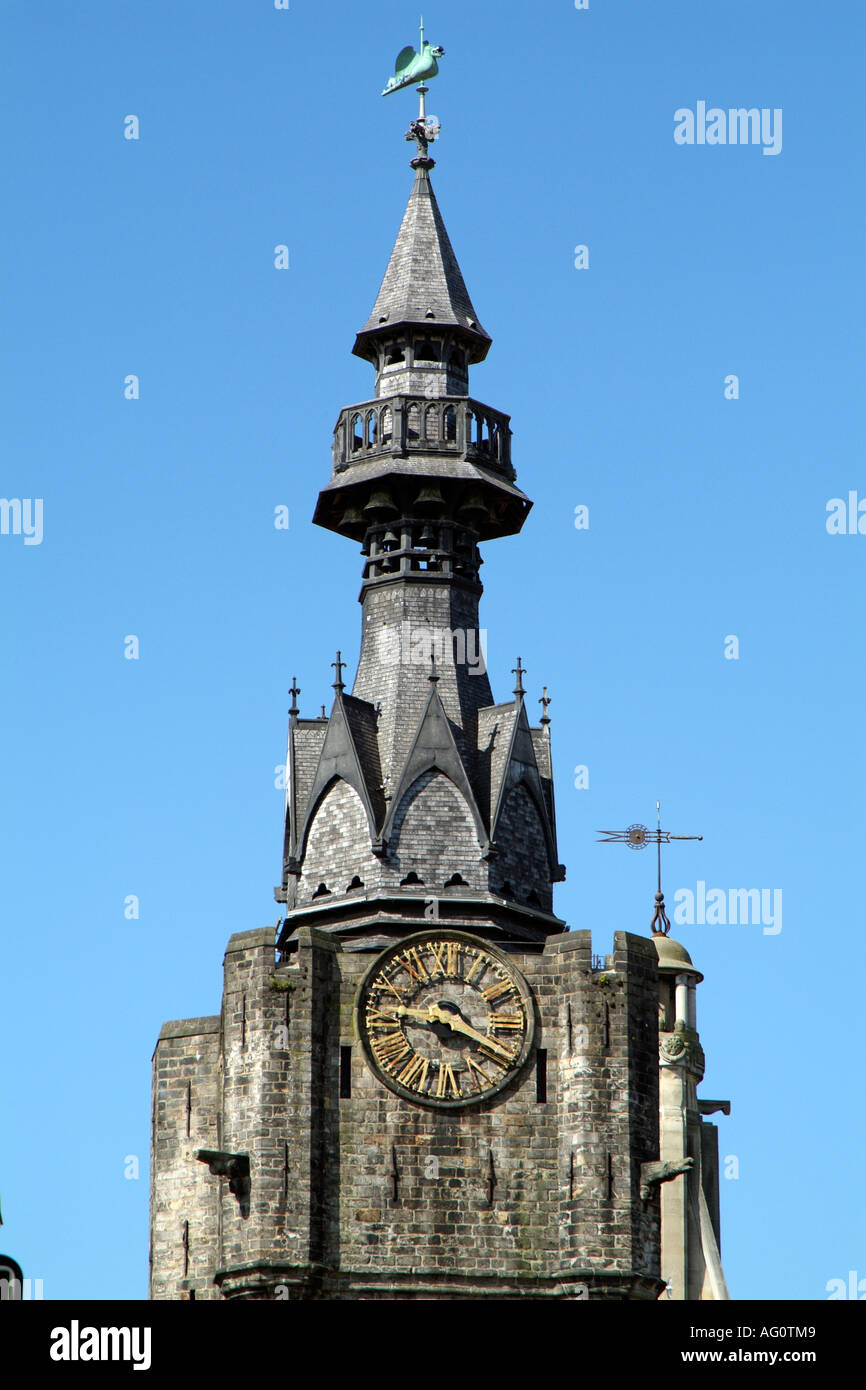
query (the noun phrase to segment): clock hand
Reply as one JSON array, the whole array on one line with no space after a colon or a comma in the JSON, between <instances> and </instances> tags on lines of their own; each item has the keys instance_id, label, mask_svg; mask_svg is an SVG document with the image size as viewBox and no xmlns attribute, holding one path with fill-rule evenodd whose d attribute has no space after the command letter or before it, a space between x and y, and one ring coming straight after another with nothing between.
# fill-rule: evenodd
<instances>
[{"instance_id":1,"label":"clock hand","mask_svg":"<svg viewBox=\"0 0 866 1390\"><path fill-rule=\"evenodd\" d=\"M489 1051L497 1053L509 1061L513 1061L513 1054L500 1044L494 1040L476 1030L459 1016L451 1015L442 1011L438 1021L448 1023L453 1030L460 1033L481 1044Z\"/></svg>"},{"instance_id":2,"label":"clock hand","mask_svg":"<svg viewBox=\"0 0 866 1390\"><path fill-rule=\"evenodd\" d=\"M404 1005L395 1006L392 1012L397 1017L414 1017L428 1023L444 1023L454 1031L462 1034L483 1045L490 1051L498 1053L509 1061L513 1061L513 1054L494 1040L479 1032L463 1020L461 1016L445 1010L436 1004L431 1004L425 1009L414 1009Z\"/></svg>"}]
</instances>

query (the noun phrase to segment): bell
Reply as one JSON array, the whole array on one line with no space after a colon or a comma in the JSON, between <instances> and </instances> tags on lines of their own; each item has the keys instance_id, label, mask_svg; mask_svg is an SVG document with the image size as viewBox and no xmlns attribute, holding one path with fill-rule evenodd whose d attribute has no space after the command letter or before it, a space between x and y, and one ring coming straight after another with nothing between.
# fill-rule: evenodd
<instances>
[{"instance_id":1,"label":"bell","mask_svg":"<svg viewBox=\"0 0 866 1390\"><path fill-rule=\"evenodd\" d=\"M445 502L438 487L434 484L423 487L415 500L414 507L422 513L428 512L432 514L440 513L445 508Z\"/></svg>"},{"instance_id":2,"label":"bell","mask_svg":"<svg viewBox=\"0 0 866 1390\"><path fill-rule=\"evenodd\" d=\"M430 526L426 525L423 529L419 537L419 545L425 549L430 549L436 544L436 538Z\"/></svg>"},{"instance_id":3,"label":"bell","mask_svg":"<svg viewBox=\"0 0 866 1390\"><path fill-rule=\"evenodd\" d=\"M382 545L383 549L388 550L399 547L399 540L393 531L388 530L382 539Z\"/></svg>"},{"instance_id":4,"label":"bell","mask_svg":"<svg viewBox=\"0 0 866 1390\"><path fill-rule=\"evenodd\" d=\"M360 510L354 506L348 506L343 513L339 523L342 528L354 528L360 526L365 526L366 522Z\"/></svg>"},{"instance_id":5,"label":"bell","mask_svg":"<svg viewBox=\"0 0 866 1390\"><path fill-rule=\"evenodd\" d=\"M485 519L488 514L488 510L480 494L476 491L469 494L458 510L458 515L469 524Z\"/></svg>"},{"instance_id":6,"label":"bell","mask_svg":"<svg viewBox=\"0 0 866 1390\"><path fill-rule=\"evenodd\" d=\"M398 510L389 494L381 489L373 492L369 500L363 509L364 513L371 516L378 515L382 517L396 515Z\"/></svg>"}]
</instances>

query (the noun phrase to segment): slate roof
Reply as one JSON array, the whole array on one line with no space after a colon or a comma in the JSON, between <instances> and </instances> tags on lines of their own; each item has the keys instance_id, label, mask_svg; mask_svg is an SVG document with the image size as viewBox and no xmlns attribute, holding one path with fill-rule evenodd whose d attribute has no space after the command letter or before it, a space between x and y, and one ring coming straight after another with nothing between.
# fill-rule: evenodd
<instances>
[{"instance_id":1,"label":"slate roof","mask_svg":"<svg viewBox=\"0 0 866 1390\"><path fill-rule=\"evenodd\" d=\"M419 167L396 242L371 315L357 337L356 352L366 335L403 323L446 325L458 327L477 340L478 360L485 355L491 339L479 322L453 249L426 169Z\"/></svg>"}]
</instances>

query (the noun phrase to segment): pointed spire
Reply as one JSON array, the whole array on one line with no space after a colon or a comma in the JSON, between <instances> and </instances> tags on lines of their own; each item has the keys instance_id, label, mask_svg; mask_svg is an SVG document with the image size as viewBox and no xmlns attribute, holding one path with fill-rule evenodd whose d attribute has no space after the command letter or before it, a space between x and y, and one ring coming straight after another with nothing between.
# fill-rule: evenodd
<instances>
[{"instance_id":1,"label":"pointed spire","mask_svg":"<svg viewBox=\"0 0 866 1390\"><path fill-rule=\"evenodd\" d=\"M426 168L419 167L396 242L371 315L357 337L353 352L369 360L376 355L369 341L372 336L405 324L446 326L460 329L473 361L483 361L492 341L479 322L448 235Z\"/></svg>"}]
</instances>

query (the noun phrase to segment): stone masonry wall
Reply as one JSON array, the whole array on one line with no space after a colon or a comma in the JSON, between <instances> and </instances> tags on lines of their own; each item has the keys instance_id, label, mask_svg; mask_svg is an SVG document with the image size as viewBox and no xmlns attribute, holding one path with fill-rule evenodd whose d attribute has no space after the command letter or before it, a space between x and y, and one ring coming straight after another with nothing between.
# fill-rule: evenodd
<instances>
[{"instance_id":1,"label":"stone masonry wall","mask_svg":"<svg viewBox=\"0 0 866 1390\"><path fill-rule=\"evenodd\" d=\"M192 1157L197 1148L215 1149L219 1147L219 1017L207 1017L164 1024L154 1053L151 1170L151 1297L155 1299L212 1299L220 1297L213 1284L218 1247L219 1204L215 1178L208 1180L206 1167Z\"/></svg>"},{"instance_id":2,"label":"stone masonry wall","mask_svg":"<svg viewBox=\"0 0 866 1390\"><path fill-rule=\"evenodd\" d=\"M343 951L335 939L303 927L291 963L275 966L271 929L234 936L227 951L224 1014L224 1112L222 1149L251 1155L250 1215L244 1218L227 1182L187 1158L165 1124L155 1152L156 1190L193 1203L196 1228L213 1230L214 1193L220 1192L222 1240L209 1265L227 1296L303 1298L542 1297L569 1280L585 1280L590 1297L655 1297L659 1289L658 1198L644 1206L639 1199L640 1163L658 1156L656 955L651 941L617 933L612 971L592 971L589 932L570 933L550 940L542 954L514 955L538 1002L536 1042L546 1061L546 1092L537 1049L517 1079L493 1101L448 1113L410 1103L387 1089L369 1069L354 1031L353 1012L359 984L374 957ZM154 1297L179 1297L178 1256L160 1209L154 1239ZM165 1086L189 1049L170 1052L161 1039Z\"/></svg>"}]
</instances>

